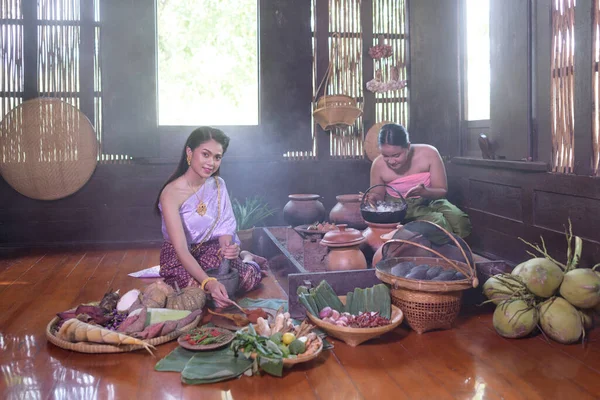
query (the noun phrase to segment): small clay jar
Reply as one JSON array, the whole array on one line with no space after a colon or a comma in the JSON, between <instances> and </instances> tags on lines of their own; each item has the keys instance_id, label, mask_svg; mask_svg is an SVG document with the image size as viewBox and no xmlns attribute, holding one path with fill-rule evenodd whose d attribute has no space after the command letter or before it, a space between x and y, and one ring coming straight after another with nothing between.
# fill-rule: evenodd
<instances>
[{"instance_id":1,"label":"small clay jar","mask_svg":"<svg viewBox=\"0 0 600 400\"><path fill-rule=\"evenodd\" d=\"M293 227L305 224L312 224L316 222L321 222L324 220L326 213L324 206L319 200L322 197L317 194L290 194L288 203L284 206L283 213L285 222Z\"/></svg>"},{"instance_id":2,"label":"small clay jar","mask_svg":"<svg viewBox=\"0 0 600 400\"><path fill-rule=\"evenodd\" d=\"M380 238L383 242L383 243L376 251L373 257L372 262L372 266L375 267L378 262L381 261L383 253L383 244L384 244L388 241L394 238L394 236L398 230L403 229L403 225L397 225L395 230L391 231L380 236Z\"/></svg>"},{"instance_id":3,"label":"small clay jar","mask_svg":"<svg viewBox=\"0 0 600 400\"><path fill-rule=\"evenodd\" d=\"M367 225L362 216L360 211L361 197L359 194L345 194L336 196L337 203L330 212L329 217L330 222L337 224L347 224L349 227L361 230L365 229Z\"/></svg>"},{"instance_id":4,"label":"small clay jar","mask_svg":"<svg viewBox=\"0 0 600 400\"><path fill-rule=\"evenodd\" d=\"M362 236L361 232L355 229L349 228L344 224L339 224L337 230L329 231L323 238L320 243L329 248L329 252L327 256L327 271L355 270L367 268L367 263L364 255L360 249L360 245L365 242L365 238Z\"/></svg>"},{"instance_id":5,"label":"small clay jar","mask_svg":"<svg viewBox=\"0 0 600 400\"><path fill-rule=\"evenodd\" d=\"M380 237L397 229L398 223L393 223L381 224L377 223L367 222L368 227L363 231L363 235L365 238L367 243L374 253L386 242Z\"/></svg>"}]
</instances>

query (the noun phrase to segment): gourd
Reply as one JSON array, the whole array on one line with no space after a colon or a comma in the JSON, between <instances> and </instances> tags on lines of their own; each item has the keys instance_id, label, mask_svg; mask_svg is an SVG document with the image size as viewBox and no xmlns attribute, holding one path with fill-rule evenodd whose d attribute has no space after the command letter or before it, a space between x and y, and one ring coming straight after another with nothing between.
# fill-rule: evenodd
<instances>
[{"instance_id":1,"label":"gourd","mask_svg":"<svg viewBox=\"0 0 600 400\"><path fill-rule=\"evenodd\" d=\"M176 282L175 284L176 288L175 292L167 296L166 308L181 310L187 310L192 311L203 308L206 303L206 295L201 288L191 287L187 287L181 290Z\"/></svg>"}]
</instances>

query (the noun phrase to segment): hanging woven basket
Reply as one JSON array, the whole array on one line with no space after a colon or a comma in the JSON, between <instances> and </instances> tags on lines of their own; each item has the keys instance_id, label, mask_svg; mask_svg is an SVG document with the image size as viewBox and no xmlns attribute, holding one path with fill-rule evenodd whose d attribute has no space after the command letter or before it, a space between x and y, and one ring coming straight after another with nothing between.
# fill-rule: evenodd
<instances>
[{"instance_id":1,"label":"hanging woven basket","mask_svg":"<svg viewBox=\"0 0 600 400\"><path fill-rule=\"evenodd\" d=\"M356 99L345 94L337 94L327 95L326 92L332 77L333 63L331 60L324 78L321 82L316 91L315 96L320 92L322 86L325 94L316 101L313 113L314 120L320 125L323 130L327 131L337 127L345 127L354 125L356 121L362 114L362 110L358 105Z\"/></svg>"},{"instance_id":2,"label":"hanging woven basket","mask_svg":"<svg viewBox=\"0 0 600 400\"><path fill-rule=\"evenodd\" d=\"M355 99L346 95L324 95L318 100L316 109L313 112L313 116L316 122L320 125L323 130L330 130L337 126L352 126L362 114L362 110L358 107Z\"/></svg>"}]
</instances>

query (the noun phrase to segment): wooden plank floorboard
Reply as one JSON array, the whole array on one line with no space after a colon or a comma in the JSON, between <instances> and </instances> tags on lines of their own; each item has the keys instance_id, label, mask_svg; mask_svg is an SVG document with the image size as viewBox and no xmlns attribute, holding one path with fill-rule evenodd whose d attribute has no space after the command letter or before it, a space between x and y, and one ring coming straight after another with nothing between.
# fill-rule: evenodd
<instances>
[{"instance_id":1,"label":"wooden plank floorboard","mask_svg":"<svg viewBox=\"0 0 600 400\"><path fill-rule=\"evenodd\" d=\"M45 326L56 313L85 302L98 301L109 288L118 289L123 293L132 288L141 288L155 280L130 278L129 272L158 265L160 249L152 248L110 251L72 252L50 252L46 254L28 254L0 260L0 385L0 398L74 399L137 398L168 399L338 399L342 400L363 399L541 399L552 398L579 399L600 398L600 359L598 331L593 331L586 346L549 344L540 336L518 340L503 339L493 329L490 308L465 309L454 329L418 335L404 326L382 337L353 348L333 338L334 349L322 353L317 359L285 371L284 377L260 376L246 377L211 385L193 386L182 384L179 373L159 373L154 371L155 363L175 348L176 342L158 346L154 357L143 351L120 354L90 355L67 351L48 343L44 334ZM269 273L260 289L250 293L250 298L282 297L286 296Z\"/></svg>"},{"instance_id":2,"label":"wooden plank floorboard","mask_svg":"<svg viewBox=\"0 0 600 400\"><path fill-rule=\"evenodd\" d=\"M457 330L457 335L463 338L465 343L469 343L468 351L474 355L488 362L499 373L511 376L510 382L523 382L537 393L540 398L566 398L589 399L594 398L577 384L571 381L563 375L549 376L547 365L540 361L541 354L533 356L524 352L515 346L515 340L510 340L503 338L481 325L476 319L470 319L461 330ZM520 340L535 341L535 337ZM533 394L529 394L527 398L533 398ZM525 389L525 385L521 386Z\"/></svg>"}]
</instances>

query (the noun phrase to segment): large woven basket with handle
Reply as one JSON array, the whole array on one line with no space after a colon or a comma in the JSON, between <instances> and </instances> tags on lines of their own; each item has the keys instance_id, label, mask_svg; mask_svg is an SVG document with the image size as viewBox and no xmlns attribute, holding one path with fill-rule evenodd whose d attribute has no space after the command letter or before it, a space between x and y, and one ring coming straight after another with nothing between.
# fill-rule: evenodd
<instances>
[{"instance_id":1,"label":"large woven basket with handle","mask_svg":"<svg viewBox=\"0 0 600 400\"><path fill-rule=\"evenodd\" d=\"M421 223L432 224L437 232L442 232L447 236L449 244L454 244L458 252L464 256L464 261L459 261L451 259L438 250L433 249L414 240L392 239L383 245L383 258L376 266L376 275L381 281L390 285L392 302L402 310L410 327L419 334L436 329L450 329L459 314L463 291L478 286L478 281L471 251L464 241L435 224L425 221L417 221ZM440 266L445 270L456 270L465 275L464 279L448 281L437 281L410 279L395 275L390 272L391 268L399 263L409 261L419 265L425 264ZM431 254L431 257L421 256L414 256L386 257L386 247L395 246L409 246Z\"/></svg>"}]
</instances>

